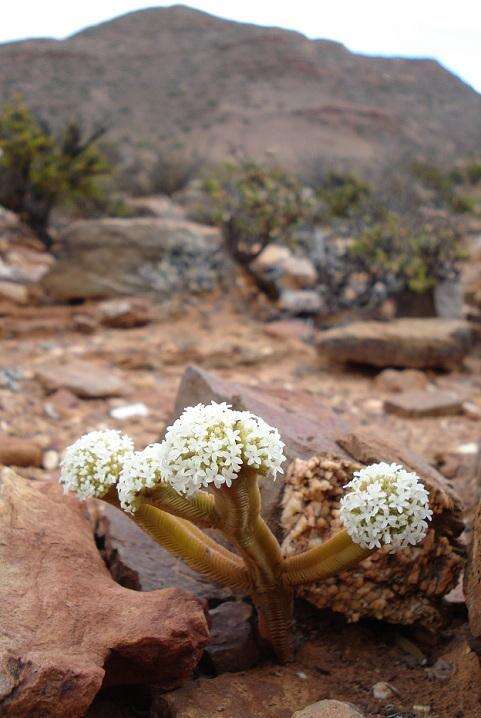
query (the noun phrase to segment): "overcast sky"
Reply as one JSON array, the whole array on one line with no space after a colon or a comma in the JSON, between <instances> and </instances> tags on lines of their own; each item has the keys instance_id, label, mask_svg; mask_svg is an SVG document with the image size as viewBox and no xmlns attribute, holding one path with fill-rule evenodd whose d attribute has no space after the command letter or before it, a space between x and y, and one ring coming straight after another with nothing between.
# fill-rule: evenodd
<instances>
[{"instance_id":1,"label":"overcast sky","mask_svg":"<svg viewBox=\"0 0 481 718\"><path fill-rule=\"evenodd\" d=\"M226 18L266 25L273 25L297 30L312 38L326 38L340 41L353 51L369 54L397 55L435 58L481 92L481 3L477 0L406 0L395 2L387 0L242 0L194 0L186 4ZM4 1L0 22L0 42L32 37L50 37L63 38L85 27L149 5L169 5L173 3L152 3L134 0L17 0L11 2Z\"/></svg>"}]
</instances>

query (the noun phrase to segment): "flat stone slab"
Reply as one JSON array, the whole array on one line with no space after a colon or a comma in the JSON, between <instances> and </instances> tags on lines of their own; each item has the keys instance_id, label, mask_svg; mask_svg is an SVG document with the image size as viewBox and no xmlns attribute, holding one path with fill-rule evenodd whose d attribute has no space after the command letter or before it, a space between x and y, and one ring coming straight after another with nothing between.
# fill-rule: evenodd
<instances>
[{"instance_id":1,"label":"flat stone slab","mask_svg":"<svg viewBox=\"0 0 481 718\"><path fill-rule=\"evenodd\" d=\"M430 319L415 319L407 318L385 322L375 321L357 322L320 333L317 344L319 352L332 362L339 363L351 363L381 367L430 368L451 369L459 367L470 349L472 342L472 334L470 326L467 322L460 320Z\"/></svg>"},{"instance_id":2,"label":"flat stone slab","mask_svg":"<svg viewBox=\"0 0 481 718\"><path fill-rule=\"evenodd\" d=\"M37 367L35 374L37 378L47 391L55 391L59 389L67 389L79 397L89 399L114 397L123 395L125 391L125 383L119 375L110 368L80 360L76 360L63 364L47 364Z\"/></svg>"},{"instance_id":3,"label":"flat stone slab","mask_svg":"<svg viewBox=\"0 0 481 718\"><path fill-rule=\"evenodd\" d=\"M393 414L404 417L413 418L431 417L451 415L456 415L462 413L463 409L463 399L454 393L446 391L407 391L385 400L384 408L387 413Z\"/></svg>"}]
</instances>

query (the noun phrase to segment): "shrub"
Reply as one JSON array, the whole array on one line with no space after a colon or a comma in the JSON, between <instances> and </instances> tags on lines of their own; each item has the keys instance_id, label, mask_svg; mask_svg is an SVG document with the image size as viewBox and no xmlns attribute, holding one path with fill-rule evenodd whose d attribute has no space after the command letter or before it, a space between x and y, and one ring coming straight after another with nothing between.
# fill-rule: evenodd
<instances>
[{"instance_id":1,"label":"shrub","mask_svg":"<svg viewBox=\"0 0 481 718\"><path fill-rule=\"evenodd\" d=\"M315 203L312 194L304 188L298 179L280 169L264 167L251 161L247 161L239 165L225 164L203 181L203 189L212 201L214 222L222 228L227 248L233 258L244 266L248 266L270 242L278 241L288 242L294 228L303 222L312 218L315 208Z\"/></svg>"},{"instance_id":2,"label":"shrub","mask_svg":"<svg viewBox=\"0 0 481 718\"><path fill-rule=\"evenodd\" d=\"M343 174L329 171L317 192L317 196L325 206L328 214L332 217L337 217L344 218L349 216L358 209L363 200L370 195L370 189L368 184L362 181L352 174Z\"/></svg>"},{"instance_id":3,"label":"shrub","mask_svg":"<svg viewBox=\"0 0 481 718\"><path fill-rule=\"evenodd\" d=\"M100 198L101 190L97 180L108 172L108 166L94 144L106 130L102 128L85 137L79 124L73 121L67 124L57 139L49 127L38 120L21 101L17 100L6 105L0 115L0 204L17 213L37 234L48 248L52 244L48 229L51 212L58 204L75 203L89 199L96 200Z\"/></svg>"},{"instance_id":4,"label":"shrub","mask_svg":"<svg viewBox=\"0 0 481 718\"><path fill-rule=\"evenodd\" d=\"M423 293L434 287L439 281L457 276L459 272L459 262L464 256L460 238L453 226L446 221L426 222L415 220L409 222L392 213L386 220L364 230L349 248L349 256L359 270L366 272L373 281L382 280L391 290L398 291L408 289L417 293Z\"/></svg>"}]
</instances>

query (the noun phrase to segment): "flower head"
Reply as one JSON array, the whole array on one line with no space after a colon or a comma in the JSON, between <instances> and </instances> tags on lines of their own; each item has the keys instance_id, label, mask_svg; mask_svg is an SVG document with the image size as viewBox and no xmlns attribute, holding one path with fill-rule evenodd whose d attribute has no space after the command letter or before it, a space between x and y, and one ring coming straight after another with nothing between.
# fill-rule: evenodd
<instances>
[{"instance_id":1,"label":"flower head","mask_svg":"<svg viewBox=\"0 0 481 718\"><path fill-rule=\"evenodd\" d=\"M104 430L87 433L66 449L61 464L60 482L63 484L65 492L73 491L82 499L105 496L111 487L117 483L124 459L133 451L133 444L130 438L118 431L112 430Z\"/></svg>"},{"instance_id":2,"label":"flower head","mask_svg":"<svg viewBox=\"0 0 481 718\"><path fill-rule=\"evenodd\" d=\"M354 473L354 479L346 485L350 490L341 500L340 519L354 542L367 549L379 548L383 545L387 545L393 550L417 544L425 537L432 512L429 508L428 493L416 474L409 472L399 465L381 462L362 469Z\"/></svg>"},{"instance_id":3,"label":"flower head","mask_svg":"<svg viewBox=\"0 0 481 718\"><path fill-rule=\"evenodd\" d=\"M282 472L281 465L284 459L283 449L284 445L277 430L269 425L262 419L246 411L235 411L226 403L212 403L208 405L201 404L186 409L180 417L167 430L163 446L162 468L164 479L170 483L179 491L185 493L193 493L201 487L212 484L218 489L224 484L230 487L233 480L237 477L242 466L248 466L256 469L262 475L275 477L278 472Z\"/></svg>"},{"instance_id":4,"label":"flower head","mask_svg":"<svg viewBox=\"0 0 481 718\"><path fill-rule=\"evenodd\" d=\"M118 486L118 494L122 508L129 513L135 513L139 504L139 496L147 489L154 488L158 483L162 481L161 470L161 459L163 451L163 445L159 444L153 444L148 446L142 451L133 452L125 457L120 475Z\"/></svg>"}]
</instances>

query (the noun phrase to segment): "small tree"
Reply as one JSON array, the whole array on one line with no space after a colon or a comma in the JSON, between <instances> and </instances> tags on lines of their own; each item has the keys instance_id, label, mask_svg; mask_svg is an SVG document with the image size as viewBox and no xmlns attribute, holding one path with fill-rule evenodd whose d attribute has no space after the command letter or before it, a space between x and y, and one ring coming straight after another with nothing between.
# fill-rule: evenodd
<instances>
[{"instance_id":1,"label":"small tree","mask_svg":"<svg viewBox=\"0 0 481 718\"><path fill-rule=\"evenodd\" d=\"M108 172L108 165L94 145L105 132L105 128L100 128L85 137L78 122L70 121L57 139L48 126L40 122L21 101L17 100L4 106L0 119L0 204L18 214L38 235L48 249L52 242L48 229L51 213L54 207L60 204L82 200L99 200L102 191L97 179Z\"/></svg>"},{"instance_id":2,"label":"small tree","mask_svg":"<svg viewBox=\"0 0 481 718\"><path fill-rule=\"evenodd\" d=\"M286 241L293 228L313 214L315 204L302 185L296 178L277 168L268 168L248 161L238 165L226 164L204 181L204 189L210 197L214 206L214 222L221 226L228 251L235 260L247 269L268 244L274 241Z\"/></svg>"}]
</instances>

